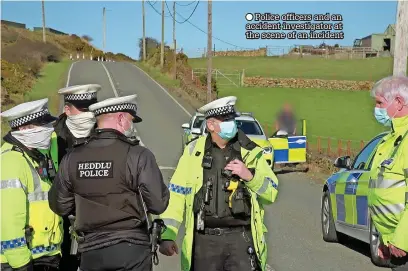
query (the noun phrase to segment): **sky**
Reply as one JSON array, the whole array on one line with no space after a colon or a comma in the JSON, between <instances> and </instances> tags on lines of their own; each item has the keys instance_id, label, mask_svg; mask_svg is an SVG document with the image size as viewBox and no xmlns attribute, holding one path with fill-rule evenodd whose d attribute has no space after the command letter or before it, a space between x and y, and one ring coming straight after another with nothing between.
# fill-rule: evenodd
<instances>
[{"instance_id":1,"label":"sky","mask_svg":"<svg viewBox=\"0 0 408 271\"><path fill-rule=\"evenodd\" d=\"M397 1L380 2L376 1L363 1L359 2L347 1L302 1L298 2L288 1L283 2L271 1L213 1L212 21L213 27L213 43L216 50L251 48L282 46L291 46L298 44L318 45L323 41L327 44L333 45L337 43L342 46L352 46L354 39L364 37L374 33L383 33L389 24L395 23L397 7ZM103 22L102 9L106 6L106 51L117 53L123 53L138 60L139 54L138 40L142 37L142 2L138 1L45 1L46 26L69 34L88 35L92 37L94 46L102 50L103 44ZM251 40L245 39L246 13L271 13L280 15L291 12L299 14L342 14L344 39L340 40L328 40L259 39ZM176 23L176 33L177 47L182 49L190 57L196 57L202 53L207 45L207 18L208 6L206 1L185 1L176 1L176 10L181 16L177 15L175 20L182 22L191 15L197 4L196 10L188 21L181 24ZM1 19L24 23L30 28L42 26L41 1L1 1ZM161 1L145 1L146 36L161 40ZM173 12L173 2L168 0L165 6L165 43L172 46L173 32L173 18L169 12L168 7Z\"/></svg>"}]
</instances>

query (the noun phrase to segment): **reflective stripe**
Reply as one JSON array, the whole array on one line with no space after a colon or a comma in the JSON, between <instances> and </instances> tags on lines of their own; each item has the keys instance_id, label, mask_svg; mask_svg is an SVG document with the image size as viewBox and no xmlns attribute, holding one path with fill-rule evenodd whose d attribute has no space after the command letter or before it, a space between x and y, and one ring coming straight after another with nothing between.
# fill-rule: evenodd
<instances>
[{"instance_id":1,"label":"reflective stripe","mask_svg":"<svg viewBox=\"0 0 408 271\"><path fill-rule=\"evenodd\" d=\"M395 215L399 214L404 210L405 206L405 204L401 203L397 204L394 204L378 206L374 205L370 208L374 215L381 215L385 216L390 214Z\"/></svg>"},{"instance_id":2,"label":"reflective stripe","mask_svg":"<svg viewBox=\"0 0 408 271\"><path fill-rule=\"evenodd\" d=\"M37 192L29 193L28 196L28 201L30 202L43 201L47 201L48 199L48 192L44 192L40 191L42 192Z\"/></svg>"},{"instance_id":3,"label":"reflective stripe","mask_svg":"<svg viewBox=\"0 0 408 271\"><path fill-rule=\"evenodd\" d=\"M405 180L387 180L379 179L377 180L371 180L369 184L369 187L372 188L396 188L406 186Z\"/></svg>"},{"instance_id":4,"label":"reflective stripe","mask_svg":"<svg viewBox=\"0 0 408 271\"><path fill-rule=\"evenodd\" d=\"M52 252L58 249L58 246L53 244L47 247L43 246L43 245L35 247L31 249L32 254L40 254L46 252Z\"/></svg>"},{"instance_id":5,"label":"reflective stripe","mask_svg":"<svg viewBox=\"0 0 408 271\"><path fill-rule=\"evenodd\" d=\"M3 254L3 251L10 249L13 249L22 247L27 245L26 238L24 237L14 239L5 241L1 241L1 254Z\"/></svg>"},{"instance_id":6,"label":"reflective stripe","mask_svg":"<svg viewBox=\"0 0 408 271\"><path fill-rule=\"evenodd\" d=\"M198 139L194 140L194 141L190 143L189 148L189 154L191 155L196 145Z\"/></svg>"},{"instance_id":7,"label":"reflective stripe","mask_svg":"<svg viewBox=\"0 0 408 271\"><path fill-rule=\"evenodd\" d=\"M180 226L182 224L174 219L163 219L165 225L168 226L172 226L178 229Z\"/></svg>"},{"instance_id":8,"label":"reflective stripe","mask_svg":"<svg viewBox=\"0 0 408 271\"><path fill-rule=\"evenodd\" d=\"M19 179L10 179L8 180L1 180L1 185L0 189L20 188L22 188L27 195L27 187L23 185Z\"/></svg>"},{"instance_id":9,"label":"reflective stripe","mask_svg":"<svg viewBox=\"0 0 408 271\"><path fill-rule=\"evenodd\" d=\"M270 178L266 177L265 177L262 185L258 190L256 193L259 195L260 195L266 192L266 191L268 187L270 182Z\"/></svg>"},{"instance_id":10,"label":"reflective stripe","mask_svg":"<svg viewBox=\"0 0 408 271\"><path fill-rule=\"evenodd\" d=\"M33 179L34 187L34 192L37 192L42 191L41 186L41 181L39 176L37 172L34 168L32 164L24 154L23 156L26 160L30 168Z\"/></svg>"},{"instance_id":11,"label":"reflective stripe","mask_svg":"<svg viewBox=\"0 0 408 271\"><path fill-rule=\"evenodd\" d=\"M190 194L192 192L192 188L190 187L185 187L173 184L174 183L170 183L169 186L169 190L173 192L185 195Z\"/></svg>"}]
</instances>

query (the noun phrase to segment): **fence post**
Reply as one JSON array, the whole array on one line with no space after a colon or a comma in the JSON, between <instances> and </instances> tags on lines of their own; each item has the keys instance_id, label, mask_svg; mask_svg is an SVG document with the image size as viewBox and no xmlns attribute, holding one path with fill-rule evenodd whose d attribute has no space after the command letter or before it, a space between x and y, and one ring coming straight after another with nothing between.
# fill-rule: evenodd
<instances>
[{"instance_id":1,"label":"fence post","mask_svg":"<svg viewBox=\"0 0 408 271\"><path fill-rule=\"evenodd\" d=\"M191 70L191 77L193 81L194 79L194 72L192 68Z\"/></svg>"},{"instance_id":2,"label":"fence post","mask_svg":"<svg viewBox=\"0 0 408 271\"><path fill-rule=\"evenodd\" d=\"M321 137L319 136L317 140L317 145L318 153L321 154L322 153L321 146Z\"/></svg>"},{"instance_id":3,"label":"fence post","mask_svg":"<svg viewBox=\"0 0 408 271\"><path fill-rule=\"evenodd\" d=\"M330 137L328 137L328 141L327 154L328 155L330 156L331 150L331 144L330 140L331 142Z\"/></svg>"},{"instance_id":4,"label":"fence post","mask_svg":"<svg viewBox=\"0 0 408 271\"><path fill-rule=\"evenodd\" d=\"M352 141L348 140L347 145L347 155L350 156L351 156L351 142Z\"/></svg>"},{"instance_id":5,"label":"fence post","mask_svg":"<svg viewBox=\"0 0 408 271\"><path fill-rule=\"evenodd\" d=\"M360 145L360 149L362 150L363 149L365 144L363 140L361 140Z\"/></svg>"},{"instance_id":6,"label":"fence post","mask_svg":"<svg viewBox=\"0 0 408 271\"><path fill-rule=\"evenodd\" d=\"M342 154L342 141L340 138L338 141L338 156L340 157Z\"/></svg>"},{"instance_id":7,"label":"fence post","mask_svg":"<svg viewBox=\"0 0 408 271\"><path fill-rule=\"evenodd\" d=\"M245 70L246 69L243 69L241 77L241 86L244 86Z\"/></svg>"}]
</instances>

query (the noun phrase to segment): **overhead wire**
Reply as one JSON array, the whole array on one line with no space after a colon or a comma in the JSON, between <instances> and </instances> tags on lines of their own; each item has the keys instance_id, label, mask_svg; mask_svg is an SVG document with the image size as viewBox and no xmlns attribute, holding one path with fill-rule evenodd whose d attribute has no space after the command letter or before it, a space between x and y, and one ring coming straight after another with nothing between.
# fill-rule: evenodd
<instances>
[{"instance_id":1,"label":"overhead wire","mask_svg":"<svg viewBox=\"0 0 408 271\"><path fill-rule=\"evenodd\" d=\"M180 24L184 23L188 23L195 28L205 34L208 35L208 32L207 32L189 21L189 20L195 12L199 2L198 0L196 5L193 11L187 19L186 18L176 11L176 14L180 16L180 17L185 20L182 22L178 22L173 16L172 12L170 12L170 10L167 4L167 1L165 1L166 6L170 14L170 16L166 16L165 14L165 17L171 17L177 22ZM212 38L221 42L228 45L232 46L236 48L247 49L254 49L252 48L248 48L236 45L221 39L212 35ZM155 7L149 2L151 1L147 1L151 7L155 10L155 12L161 16L161 13L155 9Z\"/></svg>"},{"instance_id":2,"label":"overhead wire","mask_svg":"<svg viewBox=\"0 0 408 271\"><path fill-rule=\"evenodd\" d=\"M162 15L161 12L158 11L150 1L146 1L153 9L155 12L161 16ZM168 14L166 15L165 13L164 17L170 17L170 15ZM155 3L156 4L158 1L155 2Z\"/></svg>"},{"instance_id":3,"label":"overhead wire","mask_svg":"<svg viewBox=\"0 0 408 271\"><path fill-rule=\"evenodd\" d=\"M174 16L170 10L166 0L165 1L165 3L168 10L170 14L170 15L177 23L182 24L188 21L192 16L195 12L197 8L199 3L201 2L199 1L197 1L197 3L192 12L188 17L187 19L186 19L182 22L177 21L177 20Z\"/></svg>"},{"instance_id":4,"label":"overhead wire","mask_svg":"<svg viewBox=\"0 0 408 271\"><path fill-rule=\"evenodd\" d=\"M183 6L188 6L194 3L195 2L197 1L192 1L191 3L185 4L184 5L180 4L177 2L176 1L176 5Z\"/></svg>"}]
</instances>

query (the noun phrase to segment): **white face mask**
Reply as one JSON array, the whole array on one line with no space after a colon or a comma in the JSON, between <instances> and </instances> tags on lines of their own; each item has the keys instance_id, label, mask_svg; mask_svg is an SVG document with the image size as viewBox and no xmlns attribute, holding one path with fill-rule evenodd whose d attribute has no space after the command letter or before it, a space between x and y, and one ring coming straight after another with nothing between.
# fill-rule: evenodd
<instances>
[{"instance_id":1,"label":"white face mask","mask_svg":"<svg viewBox=\"0 0 408 271\"><path fill-rule=\"evenodd\" d=\"M127 137L129 138L134 137L136 137L136 133L135 124L133 122L129 121L130 123L130 127L126 130L125 130L123 134Z\"/></svg>"},{"instance_id":2,"label":"white face mask","mask_svg":"<svg viewBox=\"0 0 408 271\"><path fill-rule=\"evenodd\" d=\"M67 116L66 124L69 129L73 135L77 138L81 138L88 137L93 127L95 126L96 120L93 113L91 112L82 112L78 114L77 115Z\"/></svg>"},{"instance_id":3,"label":"white face mask","mask_svg":"<svg viewBox=\"0 0 408 271\"><path fill-rule=\"evenodd\" d=\"M40 149L46 150L49 149L51 142L51 136L54 131L54 129L51 125L47 125L45 126L41 126L34 128L23 130L16 131L12 131L11 134L14 137L24 145L29 148Z\"/></svg>"}]
</instances>

